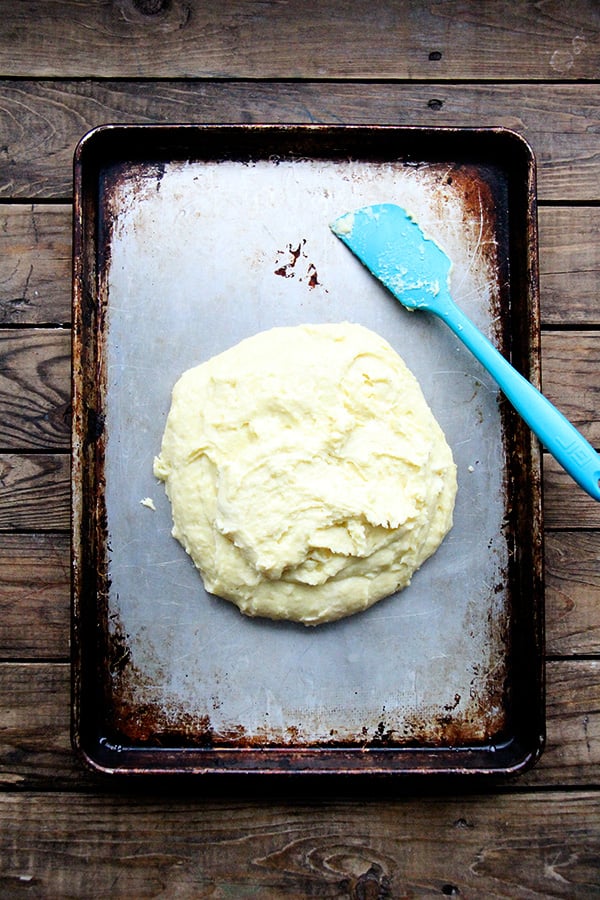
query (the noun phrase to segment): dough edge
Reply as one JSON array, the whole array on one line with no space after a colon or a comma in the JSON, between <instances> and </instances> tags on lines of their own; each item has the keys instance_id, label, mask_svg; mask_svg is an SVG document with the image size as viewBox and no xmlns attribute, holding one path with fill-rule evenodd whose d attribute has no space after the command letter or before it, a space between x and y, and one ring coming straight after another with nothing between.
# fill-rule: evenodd
<instances>
[{"instance_id":1,"label":"dough edge","mask_svg":"<svg viewBox=\"0 0 600 900\"><path fill-rule=\"evenodd\" d=\"M385 339L361 325L346 323L282 326L259 332L183 373L175 385L160 452L154 463L154 475L163 481L172 506L174 536L182 544L201 574L207 592L234 603L246 615L315 625L335 621L365 610L379 601L406 588L410 583L414 574L437 549L452 526L454 503L457 489L455 464L444 435L423 396L417 381ZM182 398L190 382L200 379L205 389L217 371L235 371L235 361L240 352L247 358L264 358L270 344L284 345L297 340L301 335L331 341L354 341L359 352L382 352L399 361L402 373L423 405L418 412L424 415L435 450L439 488L430 502L433 509L420 547L402 548L413 527L398 530L397 540L391 537L388 550L397 556L392 569L384 567L379 571L370 571L368 557L364 571L345 577L335 576L317 587L286 580L285 574L280 578L262 577L243 560L242 571L232 578L230 572L224 578L219 566L207 559L207 527L216 547L227 550L223 558L237 555L236 540L215 529L216 516L208 511L202 524L205 534L199 543L195 538L199 528L190 526L178 500L181 490L176 484L182 449L189 438L178 414ZM227 459L221 459L215 466L227 465Z\"/></svg>"}]
</instances>

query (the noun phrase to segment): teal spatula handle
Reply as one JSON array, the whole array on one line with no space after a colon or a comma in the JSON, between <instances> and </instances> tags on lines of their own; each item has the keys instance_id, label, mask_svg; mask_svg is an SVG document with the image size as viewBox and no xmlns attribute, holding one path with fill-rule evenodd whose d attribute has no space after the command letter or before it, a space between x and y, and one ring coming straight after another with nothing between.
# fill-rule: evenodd
<instances>
[{"instance_id":1,"label":"teal spatula handle","mask_svg":"<svg viewBox=\"0 0 600 900\"><path fill-rule=\"evenodd\" d=\"M494 378L508 399L547 449L580 486L596 500L600 500L600 455L552 403L545 397L512 366L451 300L439 310L438 314L470 350Z\"/></svg>"}]
</instances>

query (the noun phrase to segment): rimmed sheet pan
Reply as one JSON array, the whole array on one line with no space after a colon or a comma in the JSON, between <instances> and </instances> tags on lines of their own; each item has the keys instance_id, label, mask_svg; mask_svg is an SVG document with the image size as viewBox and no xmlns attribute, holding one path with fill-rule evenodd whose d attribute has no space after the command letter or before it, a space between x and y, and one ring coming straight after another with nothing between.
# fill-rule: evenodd
<instances>
[{"instance_id":1,"label":"rimmed sheet pan","mask_svg":"<svg viewBox=\"0 0 600 900\"><path fill-rule=\"evenodd\" d=\"M544 742L542 533L539 447L484 371L439 321L403 310L329 232L329 222L350 208L387 200L408 207L453 259L452 288L456 301L529 379L539 381L539 331L534 160L524 140L502 129L466 130L347 126L104 126L83 138L75 157L73 439L73 733L76 749L94 770L120 774L186 773L501 774L518 772L535 762ZM208 595L190 560L171 536L170 506L152 472L174 382L181 372L249 335L276 325L356 320L386 337L416 374L455 454L460 482L453 530L437 553L418 572L409 588L358 616L315 629L242 617L232 605Z\"/></svg>"}]
</instances>

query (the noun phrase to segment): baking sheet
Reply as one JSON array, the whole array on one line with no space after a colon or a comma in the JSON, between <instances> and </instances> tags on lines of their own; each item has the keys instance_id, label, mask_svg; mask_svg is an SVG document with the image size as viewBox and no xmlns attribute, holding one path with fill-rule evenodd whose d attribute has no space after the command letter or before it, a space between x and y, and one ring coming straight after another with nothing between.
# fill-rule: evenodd
<instances>
[{"instance_id":1,"label":"baking sheet","mask_svg":"<svg viewBox=\"0 0 600 900\"><path fill-rule=\"evenodd\" d=\"M512 499L505 417L494 382L444 325L432 317L403 310L329 231L328 224L343 212L375 202L396 202L407 208L453 260L451 288L455 300L489 338L501 346L506 335L509 211L498 204L498 180L477 165L443 160L407 166L406 160L296 157L269 157L226 159L124 160L105 167L99 186L103 263L99 272L99 295L104 299L103 348L106 377L103 414L107 555L106 628L110 647L105 730L114 744L138 746L257 747L492 747L510 736L510 668L514 586L510 575L514 535L506 526ZM454 527L436 554L416 574L409 588L346 620L315 628L244 617L227 601L207 595L189 557L171 536L171 511L163 488L152 476L152 462L159 449L173 385L181 372L259 331L273 326L338 321L358 322L385 336L415 374L454 452L459 482Z\"/></svg>"}]
</instances>

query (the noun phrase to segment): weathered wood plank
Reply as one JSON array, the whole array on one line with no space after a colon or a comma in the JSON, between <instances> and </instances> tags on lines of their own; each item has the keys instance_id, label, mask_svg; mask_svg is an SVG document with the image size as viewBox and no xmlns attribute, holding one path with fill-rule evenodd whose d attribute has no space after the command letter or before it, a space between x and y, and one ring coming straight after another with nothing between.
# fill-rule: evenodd
<instances>
[{"instance_id":1,"label":"weathered wood plank","mask_svg":"<svg viewBox=\"0 0 600 900\"><path fill-rule=\"evenodd\" d=\"M150 796L136 801L120 796L50 794L43 796L21 793L0 797L1 846L5 860L0 889L5 896L88 897L230 897L291 898L374 898L457 895L469 897L571 897L595 895L600 838L598 832L599 796L591 791L565 796L561 794L465 797L317 802L308 799L299 806L285 799L255 806L238 799L204 801L198 798ZM532 812L523 817L525 803Z\"/></svg>"},{"instance_id":2,"label":"weathered wood plank","mask_svg":"<svg viewBox=\"0 0 600 900\"><path fill-rule=\"evenodd\" d=\"M546 208L539 209L540 269L540 287L542 322L546 325L588 325L600 323L600 305L598 295L598 287L600 283L600 207Z\"/></svg>"},{"instance_id":3,"label":"weathered wood plank","mask_svg":"<svg viewBox=\"0 0 600 900\"><path fill-rule=\"evenodd\" d=\"M71 282L71 229L72 215L70 206L29 206L0 204L0 325L34 325L68 323L71 318L70 304Z\"/></svg>"},{"instance_id":4,"label":"weathered wood plank","mask_svg":"<svg viewBox=\"0 0 600 900\"><path fill-rule=\"evenodd\" d=\"M0 325L15 324L30 325L68 323L71 317L71 205L28 205L0 204ZM539 211L540 255L540 284L542 325L549 326L568 324L582 327L600 324L600 307L597 294L600 277L600 209L596 207L542 207Z\"/></svg>"},{"instance_id":5,"label":"weathered wood plank","mask_svg":"<svg viewBox=\"0 0 600 900\"><path fill-rule=\"evenodd\" d=\"M70 670L67 664L4 664L0 665L0 715L2 723L0 746L0 757L3 773L0 777L0 783L7 787L23 784L32 779L39 786L50 787L55 779L57 784L68 781L73 785L85 782L84 774L72 754L70 743ZM31 768L27 761L36 759Z\"/></svg>"},{"instance_id":6,"label":"weathered wood plank","mask_svg":"<svg viewBox=\"0 0 600 900\"><path fill-rule=\"evenodd\" d=\"M0 658L6 659L67 658L69 653L70 613L70 579L69 536L64 534L0 534Z\"/></svg>"},{"instance_id":7,"label":"weathered wood plank","mask_svg":"<svg viewBox=\"0 0 600 900\"><path fill-rule=\"evenodd\" d=\"M544 526L549 529L571 529L575 530L600 529L600 504L587 495L549 454L544 454L544 471L543 475L544 495ZM596 548L596 555L600 554L600 535L592 537Z\"/></svg>"},{"instance_id":8,"label":"weathered wood plank","mask_svg":"<svg viewBox=\"0 0 600 900\"><path fill-rule=\"evenodd\" d=\"M546 651L550 655L591 654L600 652L600 535L596 532L551 532L546 535L545 548L546 612Z\"/></svg>"},{"instance_id":9,"label":"weathered wood plank","mask_svg":"<svg viewBox=\"0 0 600 900\"><path fill-rule=\"evenodd\" d=\"M4 198L70 198L72 190L72 154L78 139L92 127L104 123L230 122L235 123L349 123L471 127L506 126L526 135L537 155L539 195L542 200L600 200L600 158L596 136L600 127L600 97L594 84L561 84L545 91L534 85L493 83L457 85L440 83L370 84L307 82L252 83L186 82L41 82L25 80L0 82L0 196Z\"/></svg>"},{"instance_id":10,"label":"weathered wood plank","mask_svg":"<svg viewBox=\"0 0 600 900\"><path fill-rule=\"evenodd\" d=\"M596 79L600 66L598 9L593 0L573 0L568 4L553 0L542 8L523 0L482 5L476 1L417 4L404 0L386 3L306 0L301 6L269 0L254 2L230 0L225 4L208 4L193 0L120 0L116 3L42 2L15 3L5 0L0 5L4 25L0 42L0 73L11 76L277 78L502 79L509 70L512 78L525 80Z\"/></svg>"},{"instance_id":11,"label":"weathered wood plank","mask_svg":"<svg viewBox=\"0 0 600 900\"><path fill-rule=\"evenodd\" d=\"M2 724L2 739L0 743L0 787L14 785L40 788L73 787L107 783L82 769L70 749L70 667L63 663L5 663L0 664L0 720ZM509 786L584 786L598 783L600 775L600 660L560 660L547 663L547 747L538 765L528 773L510 781Z\"/></svg>"},{"instance_id":12,"label":"weathered wood plank","mask_svg":"<svg viewBox=\"0 0 600 900\"><path fill-rule=\"evenodd\" d=\"M69 653L70 564L69 559L69 537L63 534L0 534L0 659L64 659ZM546 537L546 647L548 655L600 654L600 535L596 532L549 532Z\"/></svg>"},{"instance_id":13,"label":"weathered wood plank","mask_svg":"<svg viewBox=\"0 0 600 900\"><path fill-rule=\"evenodd\" d=\"M0 453L0 532L23 531L67 531L70 527L70 457L66 454L14 454Z\"/></svg>"},{"instance_id":14,"label":"weathered wood plank","mask_svg":"<svg viewBox=\"0 0 600 900\"><path fill-rule=\"evenodd\" d=\"M485 796L333 800L305 799L301 804L285 798L257 804L238 799L205 800L196 796L147 796L134 800L126 796L15 793L0 796L0 848L4 862L0 876L0 892L5 896L150 898L165 897L221 898L259 897L263 900L305 900L310 897L358 900L426 896L506 898L597 896L597 878L600 859L600 795L590 792Z\"/></svg>"},{"instance_id":15,"label":"weathered wood plank","mask_svg":"<svg viewBox=\"0 0 600 900\"><path fill-rule=\"evenodd\" d=\"M600 446L600 385L598 379L600 368L600 333L578 331L568 332L545 331L542 335L541 345L542 351L542 384L544 393L585 436L594 446Z\"/></svg>"},{"instance_id":16,"label":"weathered wood plank","mask_svg":"<svg viewBox=\"0 0 600 900\"><path fill-rule=\"evenodd\" d=\"M70 437L70 385L71 335L68 329L16 329L18 330L0 330L0 444L1 450L26 449L68 449Z\"/></svg>"},{"instance_id":17,"label":"weathered wood plank","mask_svg":"<svg viewBox=\"0 0 600 900\"><path fill-rule=\"evenodd\" d=\"M69 500L70 496L70 460L67 454L8 454L0 454L0 532L25 531L45 532L68 530L70 522ZM544 490L545 526L551 529L600 529L600 506L583 492L551 457L546 456L544 466Z\"/></svg>"},{"instance_id":18,"label":"weathered wood plank","mask_svg":"<svg viewBox=\"0 0 600 900\"><path fill-rule=\"evenodd\" d=\"M70 332L66 329L23 329L0 330L0 448L7 450L68 449L70 437ZM600 388L597 382L597 373L600 368L600 339L597 333L589 331L545 331L542 336L543 391L585 435L590 442L600 445L600 421L597 414L600 403Z\"/></svg>"},{"instance_id":19,"label":"weathered wood plank","mask_svg":"<svg viewBox=\"0 0 600 900\"><path fill-rule=\"evenodd\" d=\"M597 784L600 773L600 660L588 661L569 661L562 660L548 662L546 667L547 681L547 745L539 764L523 777L524 782L531 785L565 784Z\"/></svg>"}]
</instances>

